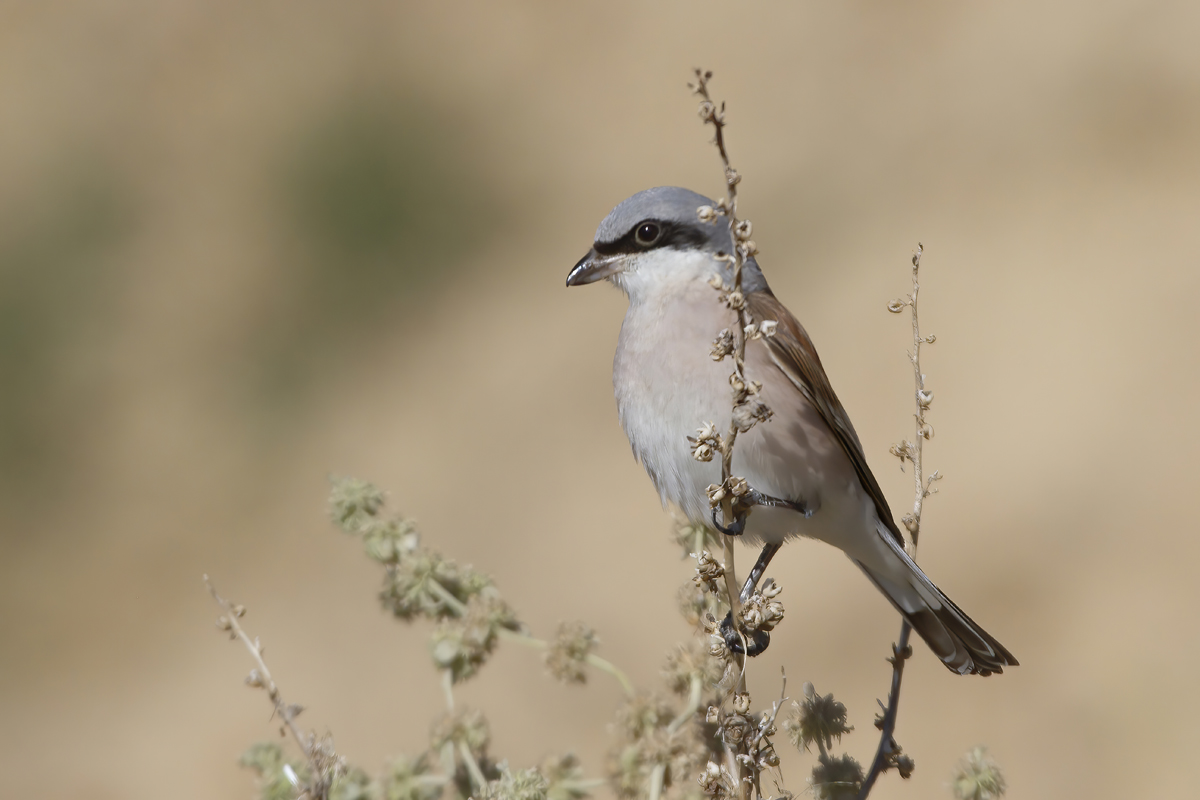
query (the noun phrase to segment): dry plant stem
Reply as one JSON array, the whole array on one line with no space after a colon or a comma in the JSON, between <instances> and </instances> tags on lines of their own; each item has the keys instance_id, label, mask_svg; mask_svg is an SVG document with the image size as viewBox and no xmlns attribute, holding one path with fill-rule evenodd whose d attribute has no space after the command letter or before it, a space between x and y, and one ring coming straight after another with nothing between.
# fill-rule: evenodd
<instances>
[{"instance_id":1,"label":"dry plant stem","mask_svg":"<svg viewBox=\"0 0 1200 800\"><path fill-rule=\"evenodd\" d=\"M921 344L925 341L920 333L918 310L919 274L920 259L923 251L923 246L919 243L913 258L912 281L913 287L909 302L913 335L913 349L909 354L914 373L915 391L915 435L912 459L915 487L912 523L909 527L911 538L910 556L915 560L919 536L919 531L924 499L929 495L931 489L923 483L922 455L923 443L929 431L924 415L929 402L922 402L925 395L924 375L920 366L920 354Z\"/></svg>"},{"instance_id":2,"label":"dry plant stem","mask_svg":"<svg viewBox=\"0 0 1200 800\"><path fill-rule=\"evenodd\" d=\"M617 667L607 660L590 652L585 658L586 662L597 669L610 675L617 681L628 696L633 697L636 693L634 686L625 674ZM466 606L434 579L429 578L429 585L433 593L437 595L451 612L461 618L466 612ZM547 641L505 628L500 628L497 632L500 637L536 649L546 649L548 645Z\"/></svg>"},{"instance_id":3,"label":"dry plant stem","mask_svg":"<svg viewBox=\"0 0 1200 800\"><path fill-rule=\"evenodd\" d=\"M255 662L262 685L273 705L276 714L282 719L308 761L314 780L319 780L321 776L321 769L315 758L311 737L305 735L294 722L294 713L284 701L262 656L262 648L257 639L252 640L236 620L245 611L221 597L216 591L206 573L203 579L212 596L224 613L224 620L228 621L230 631L243 643Z\"/></svg>"},{"instance_id":4,"label":"dry plant stem","mask_svg":"<svg viewBox=\"0 0 1200 800\"><path fill-rule=\"evenodd\" d=\"M926 482L923 477L923 442L931 432L925 419L925 412L929 407L931 397L926 390L920 363L921 343L932 343L933 337L921 337L917 302L919 289L919 269L923 248L919 243L912 259L912 292L905 304L910 308L913 337L913 348L909 355L914 373L915 393L915 441L906 454L913 466L915 489L913 512L906 525L912 539L906 548L912 558L916 558L924 500L933 492L932 483L940 477L936 471ZM858 796L859 800L865 800L879 775L886 767L891 750L898 713L898 707L904 664L912 652L908 644L912 626L904 620L897 642L893 647L893 673L888 702L882 721L880 743Z\"/></svg>"},{"instance_id":5,"label":"dry plant stem","mask_svg":"<svg viewBox=\"0 0 1200 800\"><path fill-rule=\"evenodd\" d=\"M470 779L475 788L480 791L486 789L487 784L487 780L469 748L465 742L459 741L457 745L459 753L463 759L468 771Z\"/></svg>"},{"instance_id":6,"label":"dry plant stem","mask_svg":"<svg viewBox=\"0 0 1200 800\"><path fill-rule=\"evenodd\" d=\"M663 763L657 763L651 772L648 800L659 800L663 786L666 765Z\"/></svg>"},{"instance_id":7,"label":"dry plant stem","mask_svg":"<svg viewBox=\"0 0 1200 800\"><path fill-rule=\"evenodd\" d=\"M724 122L723 107L718 109L707 88L708 73L696 68L694 90L712 110L703 119L714 127L714 141L723 164L726 183L726 217L733 249L728 258L733 267L732 291L740 296L744 259L737 235L737 186L741 178L731 165L723 137ZM733 619L738 620L740 609L740 589L736 577L732 537L725 535L724 540L725 579ZM746 340L744 332L747 323L744 305L736 308L738 323L734 330L735 346L732 355L738 379L745 385L744 364ZM732 474L732 456L739 430L732 420L721 449L722 484L727 486ZM731 499L727 497L722 501L723 520L726 528L734 524L734 516ZM740 655L738 659L740 677L738 691L745 692L745 655Z\"/></svg>"},{"instance_id":8,"label":"dry plant stem","mask_svg":"<svg viewBox=\"0 0 1200 800\"><path fill-rule=\"evenodd\" d=\"M723 163L726 187L725 214L733 250L726 258L732 266L732 285L728 297L742 297L742 271L749 242L743 244L737 233L737 191L740 175L732 168L724 140L724 108L713 102L706 84L712 73L696 68L693 91L702 98L701 115L704 122L713 126L715 144ZM735 311L738 322L734 330L734 374L731 378L731 387L737 380L742 388L734 387L733 407L745 399L748 382L744 373L747 319L744 303L731 303L730 307ZM736 621L740 618L740 589L736 577L732 536L724 535L723 542L725 581L735 630L742 636L742 650L749 649ZM729 487L732 474L732 458L739 430L731 415L730 428L720 444L722 486ZM752 786L742 778L743 771L732 748L726 746L726 752L730 773L736 779L742 800L748 800ZM739 670L736 692L746 692L745 670L747 657L744 653L735 655ZM731 498L727 496L721 502L724 525L728 528L735 523L735 515Z\"/></svg>"},{"instance_id":9,"label":"dry plant stem","mask_svg":"<svg viewBox=\"0 0 1200 800\"><path fill-rule=\"evenodd\" d=\"M893 647L893 657L889 660L894 664L888 704L885 710L882 722L880 742L867 775L857 796L857 800L866 800L878 777L886 768L891 751L898 714L898 709L904 664L911 653L909 638L912 628L906 619L902 624L898 641Z\"/></svg>"},{"instance_id":10,"label":"dry plant stem","mask_svg":"<svg viewBox=\"0 0 1200 800\"><path fill-rule=\"evenodd\" d=\"M444 696L448 712L453 714L455 709L455 702L453 692L453 674L451 670L447 669L442 671L442 678L441 682Z\"/></svg>"}]
</instances>

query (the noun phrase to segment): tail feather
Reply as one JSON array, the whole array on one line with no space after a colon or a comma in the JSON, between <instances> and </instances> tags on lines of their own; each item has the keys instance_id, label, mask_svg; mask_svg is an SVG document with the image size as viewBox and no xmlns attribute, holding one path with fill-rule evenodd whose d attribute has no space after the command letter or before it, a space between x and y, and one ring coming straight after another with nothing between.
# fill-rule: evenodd
<instances>
[{"instance_id":1,"label":"tail feather","mask_svg":"<svg viewBox=\"0 0 1200 800\"><path fill-rule=\"evenodd\" d=\"M1015 666L1019 663L1009 651L968 616L938 589L902 549L897 548L900 559L909 570L909 580L898 583L890 577L874 572L859 560L855 562L905 618L944 664L956 673L986 675L1003 672L1004 666Z\"/></svg>"}]
</instances>

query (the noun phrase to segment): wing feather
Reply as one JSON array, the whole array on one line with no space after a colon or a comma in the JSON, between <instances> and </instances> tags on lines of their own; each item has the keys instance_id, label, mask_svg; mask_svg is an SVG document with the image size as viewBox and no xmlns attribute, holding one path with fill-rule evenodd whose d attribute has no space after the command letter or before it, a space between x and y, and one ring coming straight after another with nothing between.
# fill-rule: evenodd
<instances>
[{"instance_id":1,"label":"wing feather","mask_svg":"<svg viewBox=\"0 0 1200 800\"><path fill-rule=\"evenodd\" d=\"M874 502L878 515L896 542L903 546L904 539L897 528L884 495L868 464L857 434L846 412L831 386L812 341L800 323L767 288L746 295L748 309L755 320L776 320L779 326L772 337L763 339L773 362L817 410L849 458L862 484Z\"/></svg>"}]
</instances>

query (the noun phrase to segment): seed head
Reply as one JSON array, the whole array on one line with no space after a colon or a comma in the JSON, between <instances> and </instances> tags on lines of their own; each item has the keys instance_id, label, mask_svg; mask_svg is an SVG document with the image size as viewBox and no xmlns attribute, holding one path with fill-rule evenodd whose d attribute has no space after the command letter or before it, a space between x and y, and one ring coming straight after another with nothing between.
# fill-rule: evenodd
<instances>
[{"instance_id":1,"label":"seed head","mask_svg":"<svg viewBox=\"0 0 1200 800\"><path fill-rule=\"evenodd\" d=\"M831 748L834 737L840 740L842 735L852 731L853 727L847 725L847 713L845 705L835 700L832 694L821 696L814 689L810 692L811 684L805 683L805 697L802 702L794 701L792 713L784 723L784 728L793 744L799 749L806 750L815 742L821 742L825 748Z\"/></svg>"},{"instance_id":2,"label":"seed head","mask_svg":"<svg viewBox=\"0 0 1200 800\"><path fill-rule=\"evenodd\" d=\"M723 328L717 336L713 343L711 354L712 360L719 362L734 352L735 344L733 335L731 331Z\"/></svg>"},{"instance_id":3,"label":"seed head","mask_svg":"<svg viewBox=\"0 0 1200 800\"><path fill-rule=\"evenodd\" d=\"M1006 781L997 763L988 755L986 747L978 746L967 753L957 766L953 777L952 786L956 800L998 800L1003 797L1006 791Z\"/></svg>"},{"instance_id":4,"label":"seed head","mask_svg":"<svg viewBox=\"0 0 1200 800\"><path fill-rule=\"evenodd\" d=\"M593 630L581 622L561 623L556 636L544 654L544 661L551 674L564 683L586 683L586 673L584 667L587 657L597 645L598 641Z\"/></svg>"},{"instance_id":5,"label":"seed head","mask_svg":"<svg viewBox=\"0 0 1200 800\"><path fill-rule=\"evenodd\" d=\"M861 765L847 753L839 757L832 757L821 761L814 767L810 781L814 798L818 800L852 800L856 798L863 781L863 771Z\"/></svg>"},{"instance_id":6,"label":"seed head","mask_svg":"<svg viewBox=\"0 0 1200 800\"><path fill-rule=\"evenodd\" d=\"M711 593L717 593L717 583L725 574L724 566L717 561L707 550L700 553L691 555L697 560L696 574L693 578L693 582L700 587L704 587Z\"/></svg>"}]
</instances>

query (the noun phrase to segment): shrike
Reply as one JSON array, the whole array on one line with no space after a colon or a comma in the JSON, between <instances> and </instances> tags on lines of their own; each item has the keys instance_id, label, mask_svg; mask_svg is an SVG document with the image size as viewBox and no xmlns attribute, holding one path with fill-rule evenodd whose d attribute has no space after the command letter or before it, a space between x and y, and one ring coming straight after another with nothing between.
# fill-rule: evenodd
<instances>
[{"instance_id":1,"label":"shrike","mask_svg":"<svg viewBox=\"0 0 1200 800\"><path fill-rule=\"evenodd\" d=\"M755 321L777 321L775 335L746 342L746 377L762 383L760 398L775 414L737 438L731 473L745 478L753 489L783 502L753 509L744 526L747 541L765 546L742 595L747 596L779 546L792 535L819 539L843 550L900 612L948 668L961 674L992 674L1019 662L997 641L954 605L907 555L901 535L848 416L831 387L815 349L803 327L772 293L753 257L743 266L742 285L749 312ZM620 423L664 502L676 504L694 524L713 524L706 488L721 481L719 459L703 464L692 457L686 437L708 420L726 427L731 413L728 366L713 361L709 353L717 332L737 326L736 314L719 301L710 281L715 274L731 283L731 267L724 258L734 247L725 221L701 222L697 209L715 204L702 195L674 186L643 190L622 202L599 224L592 249L569 271L568 287L607 279L626 293L629 303L617 343L613 379Z\"/></svg>"}]
</instances>

